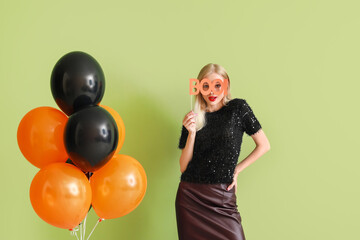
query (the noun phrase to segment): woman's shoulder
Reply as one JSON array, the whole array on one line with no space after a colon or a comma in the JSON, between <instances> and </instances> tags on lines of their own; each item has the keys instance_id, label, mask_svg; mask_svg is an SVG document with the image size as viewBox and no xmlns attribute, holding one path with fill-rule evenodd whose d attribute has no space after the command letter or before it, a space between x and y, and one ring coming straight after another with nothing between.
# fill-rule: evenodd
<instances>
[{"instance_id":1,"label":"woman's shoulder","mask_svg":"<svg viewBox=\"0 0 360 240\"><path fill-rule=\"evenodd\" d=\"M246 100L242 98L234 98L229 101L229 105L236 106L241 106L245 104L246 102Z\"/></svg>"},{"instance_id":2,"label":"woman's shoulder","mask_svg":"<svg viewBox=\"0 0 360 240\"><path fill-rule=\"evenodd\" d=\"M248 108L248 103L246 99L242 98L234 98L229 101L229 106L236 111L241 112Z\"/></svg>"}]
</instances>

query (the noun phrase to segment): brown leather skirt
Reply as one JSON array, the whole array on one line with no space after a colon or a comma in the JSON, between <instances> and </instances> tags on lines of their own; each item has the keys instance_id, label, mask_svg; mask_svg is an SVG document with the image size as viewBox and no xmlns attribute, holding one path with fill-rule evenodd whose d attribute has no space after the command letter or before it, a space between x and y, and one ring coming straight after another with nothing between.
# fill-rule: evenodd
<instances>
[{"instance_id":1,"label":"brown leather skirt","mask_svg":"<svg viewBox=\"0 0 360 240\"><path fill-rule=\"evenodd\" d=\"M189 183L191 182L180 181L176 197L175 205L176 209L177 225L179 240L245 240L245 238L241 222L241 217L237 207L235 191L235 187L234 187L228 191L226 189L230 184L225 183L213 184Z\"/></svg>"}]
</instances>

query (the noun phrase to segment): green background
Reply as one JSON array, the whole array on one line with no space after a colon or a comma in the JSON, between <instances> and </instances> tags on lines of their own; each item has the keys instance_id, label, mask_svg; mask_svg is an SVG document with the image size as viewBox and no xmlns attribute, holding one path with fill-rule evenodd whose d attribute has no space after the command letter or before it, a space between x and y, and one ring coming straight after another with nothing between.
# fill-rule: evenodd
<instances>
[{"instance_id":1,"label":"green background","mask_svg":"<svg viewBox=\"0 0 360 240\"><path fill-rule=\"evenodd\" d=\"M89 53L99 61L106 75L106 89L102 103L116 109L125 121L126 137L120 153L130 155L139 161L147 172L148 188L142 203L132 212L121 218L103 221L99 225L90 239L177 239L175 211L175 198L180 176L179 163L180 151L177 147L184 115L190 111L190 97L188 93L188 80L195 77L206 63L217 63L225 67L230 77L232 98L245 98L252 107L270 141L271 150L242 172L238 178L237 203L246 237L250 240L359 239L360 208L359 172L360 162L357 154L359 127L358 93L359 85L360 28L359 1L304 0L220 1L9 1L1 0L0 9L1 153L1 198L0 239L75 239L68 231L51 226L40 219L32 208L29 196L30 183L38 170L23 157L17 145L16 134L19 122L28 111L39 106L56 106L50 91L50 75L55 62L66 53L77 50ZM245 136L239 160L244 159L255 146L251 137ZM92 210L87 222L88 231L94 226L97 218Z\"/></svg>"}]
</instances>

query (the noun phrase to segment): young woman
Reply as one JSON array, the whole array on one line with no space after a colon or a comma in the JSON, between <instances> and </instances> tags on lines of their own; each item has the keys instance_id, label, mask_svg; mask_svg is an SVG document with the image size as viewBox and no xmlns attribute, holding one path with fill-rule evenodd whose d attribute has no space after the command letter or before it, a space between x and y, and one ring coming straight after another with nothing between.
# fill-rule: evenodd
<instances>
[{"instance_id":1,"label":"young woman","mask_svg":"<svg viewBox=\"0 0 360 240\"><path fill-rule=\"evenodd\" d=\"M205 239L214 240L245 240L244 232L242 227L240 214L237 208L236 196L237 180L239 173L270 149L270 144L262 129L262 127L245 99L237 98L231 99L230 92L230 80L224 68L216 64L208 64L201 69L198 78L200 82L207 78L210 82L228 79L227 96L221 87L225 85L216 82L208 95L204 95L200 92L196 95L194 110L185 115L178 147L182 150L180 161L181 180L178 189L175 202L178 234L180 240L201 240ZM255 141L256 147L244 160L237 164L244 132ZM205 81L203 88L206 92L210 86Z\"/></svg>"}]
</instances>

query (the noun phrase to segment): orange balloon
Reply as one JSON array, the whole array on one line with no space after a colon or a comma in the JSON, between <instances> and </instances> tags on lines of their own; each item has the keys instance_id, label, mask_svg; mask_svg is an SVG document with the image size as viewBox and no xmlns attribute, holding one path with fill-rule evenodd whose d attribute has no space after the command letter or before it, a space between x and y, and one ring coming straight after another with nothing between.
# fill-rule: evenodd
<instances>
[{"instance_id":1,"label":"orange balloon","mask_svg":"<svg viewBox=\"0 0 360 240\"><path fill-rule=\"evenodd\" d=\"M65 162L68 158L65 147L63 137L64 130L68 117L63 112L51 107L38 107L28 112L22 119L18 127L17 136L18 145L25 158L36 167L41 168L49 164L57 162Z\"/></svg>"},{"instance_id":2,"label":"orange balloon","mask_svg":"<svg viewBox=\"0 0 360 240\"><path fill-rule=\"evenodd\" d=\"M100 218L109 219L117 218L126 215L135 209L141 202L145 194L147 186L147 180L145 171L139 162L135 159L127 155L119 154L115 154L111 160L104 166L93 174L90 180L93 195L92 200L92 206L94 210Z\"/></svg>"},{"instance_id":3,"label":"orange balloon","mask_svg":"<svg viewBox=\"0 0 360 240\"><path fill-rule=\"evenodd\" d=\"M103 105L98 105L102 107L110 113L114 119L116 123L118 128L119 136L118 145L115 151L115 153L118 153L123 145L125 138L125 126L123 121L121 117L115 110L110 107Z\"/></svg>"},{"instance_id":4,"label":"orange balloon","mask_svg":"<svg viewBox=\"0 0 360 240\"><path fill-rule=\"evenodd\" d=\"M33 208L39 217L53 226L65 229L71 229L79 225L86 215L90 207L92 194L90 184L84 173L76 167L70 164L64 163L55 163L46 166L37 173L32 181L30 188L30 198Z\"/></svg>"}]
</instances>

